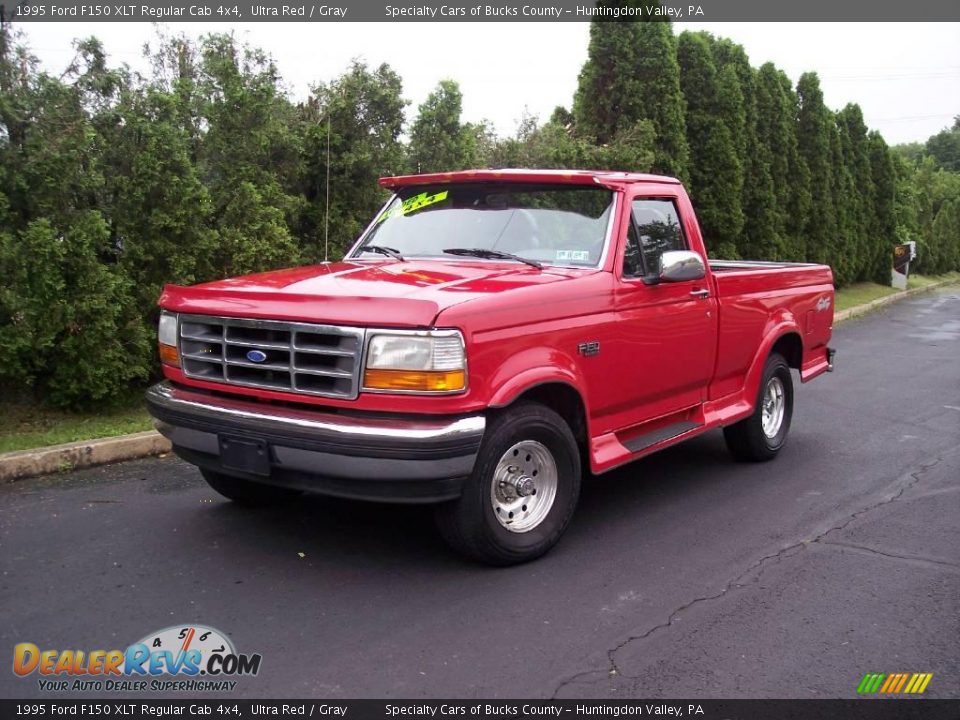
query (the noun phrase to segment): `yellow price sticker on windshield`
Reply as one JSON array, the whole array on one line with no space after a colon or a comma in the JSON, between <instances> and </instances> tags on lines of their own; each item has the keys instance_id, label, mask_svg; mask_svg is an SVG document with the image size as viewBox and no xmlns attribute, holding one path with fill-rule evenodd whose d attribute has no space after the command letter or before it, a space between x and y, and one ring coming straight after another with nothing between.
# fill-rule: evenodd
<instances>
[{"instance_id":1,"label":"yellow price sticker on windshield","mask_svg":"<svg viewBox=\"0 0 960 720\"><path fill-rule=\"evenodd\" d=\"M397 215L408 215L424 208L438 203L447 199L449 191L441 191L431 195L426 191L405 200L399 205L387 211L379 218L378 223Z\"/></svg>"}]
</instances>

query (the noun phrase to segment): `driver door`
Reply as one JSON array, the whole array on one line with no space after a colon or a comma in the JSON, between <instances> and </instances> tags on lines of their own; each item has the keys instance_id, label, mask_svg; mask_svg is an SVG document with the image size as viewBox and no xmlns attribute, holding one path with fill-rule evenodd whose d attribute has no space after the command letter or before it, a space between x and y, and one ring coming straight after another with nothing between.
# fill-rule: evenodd
<instances>
[{"instance_id":1,"label":"driver door","mask_svg":"<svg viewBox=\"0 0 960 720\"><path fill-rule=\"evenodd\" d=\"M616 303L618 344L625 363L619 374L624 406L618 417L618 426L624 428L697 406L706 399L708 386L713 375L717 341L717 303L711 292L708 278L674 282L658 281L662 252L691 249L675 197L636 196L631 199L630 218L622 266L616 269Z\"/></svg>"}]
</instances>

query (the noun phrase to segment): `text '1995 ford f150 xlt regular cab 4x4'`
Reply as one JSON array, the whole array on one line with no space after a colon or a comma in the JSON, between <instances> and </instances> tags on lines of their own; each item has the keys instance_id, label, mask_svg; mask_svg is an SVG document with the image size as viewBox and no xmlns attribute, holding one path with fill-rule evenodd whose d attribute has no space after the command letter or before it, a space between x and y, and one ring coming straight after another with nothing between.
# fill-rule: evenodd
<instances>
[{"instance_id":1,"label":"text '1995 ford f150 xlt regular cab 4x4'","mask_svg":"<svg viewBox=\"0 0 960 720\"><path fill-rule=\"evenodd\" d=\"M159 344L165 381L148 390L148 407L179 456L198 466L213 489L236 501L259 504L308 491L351 498L435 504L440 532L458 551L491 564L509 564L534 558L549 549L566 529L577 502L582 474L599 474L711 429L722 427L730 450L740 459L769 460L783 447L790 425L794 396L791 369L805 382L832 368L833 285L830 267L810 264L709 261L691 202L678 180L653 175L586 171L482 170L381 179L393 196L341 262L259 274L189 287L167 286L160 299Z\"/></svg>"}]
</instances>

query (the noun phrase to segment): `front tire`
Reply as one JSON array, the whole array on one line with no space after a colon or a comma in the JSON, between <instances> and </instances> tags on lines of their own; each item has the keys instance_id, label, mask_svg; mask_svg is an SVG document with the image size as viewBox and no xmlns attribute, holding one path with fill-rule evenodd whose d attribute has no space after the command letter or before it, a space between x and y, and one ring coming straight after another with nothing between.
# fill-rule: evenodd
<instances>
[{"instance_id":1,"label":"front tire","mask_svg":"<svg viewBox=\"0 0 960 720\"><path fill-rule=\"evenodd\" d=\"M492 565L504 566L525 562L543 555L557 542L569 523L579 497L581 472L579 451L574 436L566 422L552 409L536 403L522 403L495 416L489 424L472 475L465 481L461 498L436 508L436 519L441 535L455 550L468 557Z\"/></svg>"},{"instance_id":2,"label":"front tire","mask_svg":"<svg viewBox=\"0 0 960 720\"><path fill-rule=\"evenodd\" d=\"M288 501L302 494L299 490L258 483L201 468L201 473L210 487L223 496L241 505L252 506L268 505Z\"/></svg>"},{"instance_id":3,"label":"front tire","mask_svg":"<svg viewBox=\"0 0 960 720\"><path fill-rule=\"evenodd\" d=\"M739 460L758 462L768 461L774 458L785 444L792 418L794 393L790 369L785 359L777 353L773 353L767 359L761 380L754 411L749 417L724 429L724 436L728 449Z\"/></svg>"}]
</instances>

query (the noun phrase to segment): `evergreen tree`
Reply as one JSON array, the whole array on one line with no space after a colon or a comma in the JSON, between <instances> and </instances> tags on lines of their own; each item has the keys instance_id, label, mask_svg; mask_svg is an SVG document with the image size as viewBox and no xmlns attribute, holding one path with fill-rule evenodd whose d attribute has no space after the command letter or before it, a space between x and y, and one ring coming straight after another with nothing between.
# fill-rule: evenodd
<instances>
[{"instance_id":1,"label":"evergreen tree","mask_svg":"<svg viewBox=\"0 0 960 720\"><path fill-rule=\"evenodd\" d=\"M848 104L837 116L844 161L851 182L846 194L835 198L835 202L842 203L849 216L847 235L849 257L853 265L853 279L860 280L872 279L875 274L873 264L877 254L876 244L880 239L872 237L870 231L873 226L873 214L875 207L875 195L868 148L867 131L860 108L854 104Z\"/></svg>"},{"instance_id":2,"label":"evergreen tree","mask_svg":"<svg viewBox=\"0 0 960 720\"><path fill-rule=\"evenodd\" d=\"M931 230L931 244L937 248L937 262L931 269L937 273L944 273L960 268L960 197L955 196L945 201L936 214Z\"/></svg>"},{"instance_id":3,"label":"evergreen tree","mask_svg":"<svg viewBox=\"0 0 960 720\"><path fill-rule=\"evenodd\" d=\"M951 128L943 130L929 139L925 146L926 153L933 157L940 168L955 172L960 172L960 114L954 118L954 123Z\"/></svg>"},{"instance_id":4,"label":"evergreen tree","mask_svg":"<svg viewBox=\"0 0 960 720\"><path fill-rule=\"evenodd\" d=\"M786 174L777 185L778 189L778 202L783 203L786 214L787 258L793 261L803 261L807 253L807 240L804 232L811 208L810 171L799 149L798 132L799 98L786 74L778 69L777 73L781 87L778 136L781 140L779 146L786 159Z\"/></svg>"},{"instance_id":5,"label":"evergreen tree","mask_svg":"<svg viewBox=\"0 0 960 720\"><path fill-rule=\"evenodd\" d=\"M679 36L678 46L681 86L687 106L686 124L687 138L690 149L690 190L699 221L707 239L711 253L720 257L736 256L736 241L744 223L740 194L743 184L743 171L730 127L723 121L725 105L736 105L739 86L731 69L725 73L725 82L721 84L711 53L708 39L700 34L685 32Z\"/></svg>"},{"instance_id":6,"label":"evergreen tree","mask_svg":"<svg viewBox=\"0 0 960 720\"><path fill-rule=\"evenodd\" d=\"M213 224L213 203L210 193L200 180L198 169L192 160L190 131L180 123L177 96L158 87L149 87L130 94L122 108L126 121L118 136L118 149L127 155L126 171L113 177L113 190L116 198L114 224L122 267L133 282L141 313L152 322L157 318L156 300L164 283L189 284L216 278L215 259L220 238Z\"/></svg>"},{"instance_id":7,"label":"evergreen tree","mask_svg":"<svg viewBox=\"0 0 960 720\"><path fill-rule=\"evenodd\" d=\"M833 267L837 285L844 285L855 281L858 275L862 260L856 256L858 233L857 224L859 209L849 201L856 192L856 185L848 160L850 153L840 127L834 118L829 130L829 135L832 170L831 194L837 221L836 243L830 248L832 253L827 262Z\"/></svg>"},{"instance_id":8,"label":"evergreen tree","mask_svg":"<svg viewBox=\"0 0 960 720\"><path fill-rule=\"evenodd\" d=\"M579 134L595 138L600 145L610 142L620 131L628 131L640 121L649 119L656 133L654 160L650 170L686 179L689 151L686 138L683 97L681 91L675 39L670 23L650 20L632 20L615 22L591 21L588 59L581 72L573 110Z\"/></svg>"},{"instance_id":9,"label":"evergreen tree","mask_svg":"<svg viewBox=\"0 0 960 720\"><path fill-rule=\"evenodd\" d=\"M389 195L376 184L380 176L403 173L405 156L399 138L402 130L404 106L401 78L386 63L373 70L356 60L343 75L331 82L314 87L311 98L299 109L305 128L306 166L302 181L308 204L306 219L302 232L307 237L311 257L323 258L324 218L326 209L327 133L329 120L330 177L329 210L330 258L336 259L350 246Z\"/></svg>"},{"instance_id":10,"label":"evergreen tree","mask_svg":"<svg viewBox=\"0 0 960 720\"><path fill-rule=\"evenodd\" d=\"M418 116L411 129L408 166L412 173L426 173L448 171L470 168L475 164L477 138L472 126L461 124L462 96L458 84L451 80L442 80L438 86L418 108Z\"/></svg>"},{"instance_id":11,"label":"evergreen tree","mask_svg":"<svg viewBox=\"0 0 960 720\"><path fill-rule=\"evenodd\" d=\"M214 265L217 275L228 276L296 264L299 260L299 251L290 229L296 222L302 209L300 198L292 193L300 171L301 151L298 134L294 133L294 109L280 90L277 71L272 61L259 49L238 45L231 35L211 35L201 40L198 88L205 131L198 158L200 173L209 191L213 208L213 222L220 235Z\"/></svg>"},{"instance_id":12,"label":"evergreen tree","mask_svg":"<svg viewBox=\"0 0 960 720\"><path fill-rule=\"evenodd\" d=\"M0 233L0 270L4 278L0 330L0 382L34 390L55 406L76 408L108 404L127 397L132 384L147 380L150 343L135 306L130 283L117 266L103 263L100 255L110 236L107 223L97 210L76 213L59 229L44 218L32 221L15 237Z\"/></svg>"},{"instance_id":13,"label":"evergreen tree","mask_svg":"<svg viewBox=\"0 0 960 720\"><path fill-rule=\"evenodd\" d=\"M800 78L797 85L799 104L797 128L798 151L809 172L810 209L803 226L802 233L806 241L806 259L813 262L830 263L837 257L838 243L838 225L833 193L833 172L831 142L832 119L830 111L825 106L817 75L813 73L805 73Z\"/></svg>"},{"instance_id":14,"label":"evergreen tree","mask_svg":"<svg viewBox=\"0 0 960 720\"><path fill-rule=\"evenodd\" d=\"M768 195L768 187L771 180L769 171L759 158L757 144L756 75L742 46L728 39L711 37L711 46L715 63L721 74L721 80L729 89L736 85L736 90L723 93L724 102L723 119L732 133L743 175L743 181L740 190L740 202L744 215L744 222L736 242L736 253L730 253L728 257L753 257L752 237L747 233L755 221L751 213L758 210L761 224L765 222L762 198Z\"/></svg>"},{"instance_id":15,"label":"evergreen tree","mask_svg":"<svg viewBox=\"0 0 960 720\"><path fill-rule=\"evenodd\" d=\"M868 134L868 148L871 177L874 190L873 205L869 212L870 222L868 232L874 248L867 273L869 279L882 284L888 284L890 276L889 272L892 247L897 244L897 235L895 211L895 196L897 180L893 162L888 146L879 133L873 131Z\"/></svg>"},{"instance_id":16,"label":"evergreen tree","mask_svg":"<svg viewBox=\"0 0 960 720\"><path fill-rule=\"evenodd\" d=\"M580 73L572 112L579 134L593 137L601 144L608 142L624 123L629 124L644 116L646 110L639 105L643 90L641 79L636 74L636 59L641 40L638 21L629 20L621 22L592 21L590 25L588 58Z\"/></svg>"}]
</instances>

